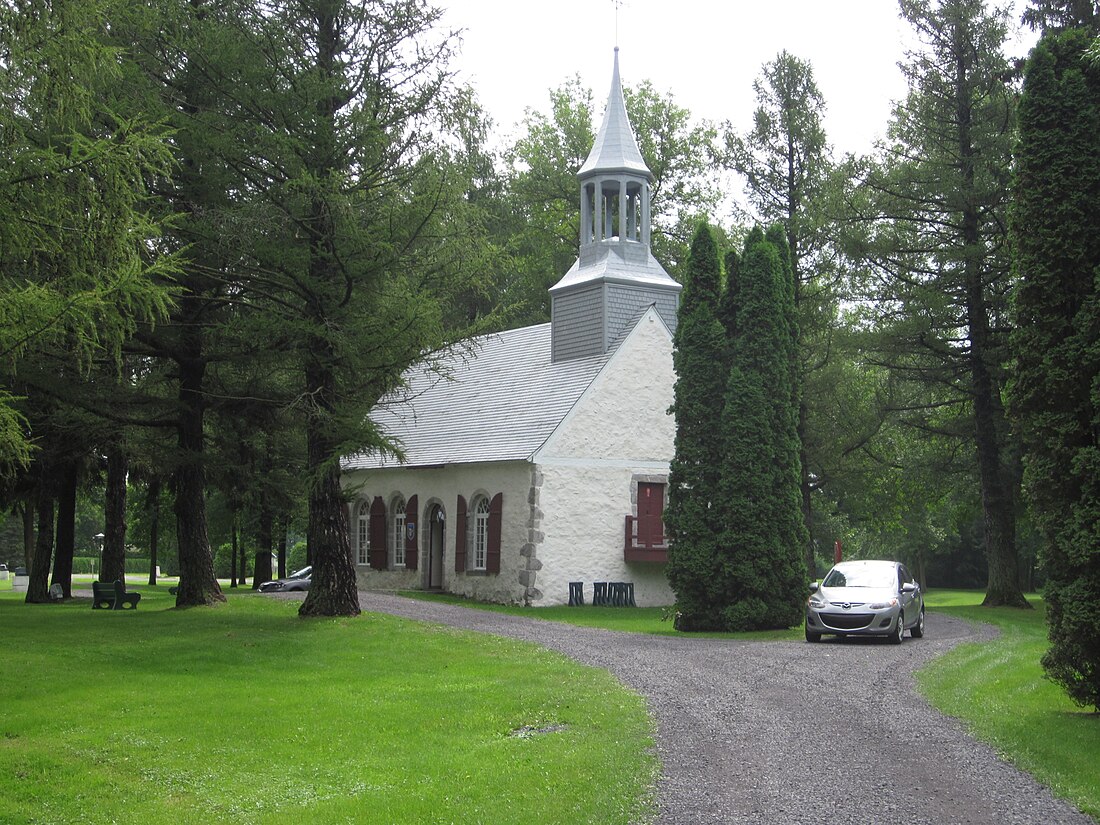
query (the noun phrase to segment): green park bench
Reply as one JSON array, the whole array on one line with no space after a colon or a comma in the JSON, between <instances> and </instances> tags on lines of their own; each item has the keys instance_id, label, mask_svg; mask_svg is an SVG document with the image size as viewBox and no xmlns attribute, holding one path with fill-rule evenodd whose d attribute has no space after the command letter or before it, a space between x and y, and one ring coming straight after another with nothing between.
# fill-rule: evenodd
<instances>
[{"instance_id":1,"label":"green park bench","mask_svg":"<svg viewBox=\"0 0 1100 825\"><path fill-rule=\"evenodd\" d=\"M121 610L125 605L129 605L132 609L136 609L138 601L140 601L141 594L136 592L126 592L124 584L120 579L113 582L93 582L93 609L108 609Z\"/></svg>"}]
</instances>

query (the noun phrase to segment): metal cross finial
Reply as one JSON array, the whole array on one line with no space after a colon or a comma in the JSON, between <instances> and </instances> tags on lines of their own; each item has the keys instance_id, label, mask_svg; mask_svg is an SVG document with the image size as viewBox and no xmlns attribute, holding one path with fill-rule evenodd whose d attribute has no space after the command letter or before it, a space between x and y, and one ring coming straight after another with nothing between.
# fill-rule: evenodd
<instances>
[{"instance_id":1,"label":"metal cross finial","mask_svg":"<svg viewBox=\"0 0 1100 825\"><path fill-rule=\"evenodd\" d=\"M624 6L624 0L611 0L615 10L615 48L618 49L618 33L619 11Z\"/></svg>"}]
</instances>

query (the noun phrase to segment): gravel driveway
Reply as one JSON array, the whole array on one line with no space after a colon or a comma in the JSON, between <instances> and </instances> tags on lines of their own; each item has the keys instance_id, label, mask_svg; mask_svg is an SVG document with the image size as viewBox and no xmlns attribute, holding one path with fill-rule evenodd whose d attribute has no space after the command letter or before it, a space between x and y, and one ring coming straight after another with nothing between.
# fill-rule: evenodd
<instances>
[{"instance_id":1,"label":"gravel driveway","mask_svg":"<svg viewBox=\"0 0 1100 825\"><path fill-rule=\"evenodd\" d=\"M1044 786L997 758L992 749L969 738L956 722L931 709L915 692L914 669L962 641L989 639L992 632L939 614L928 615L926 638L894 646L876 641L773 642L769 643L660 637L597 630L381 594L360 593L361 608L531 641L561 652L582 663L604 668L645 697L657 725L657 744L662 770L657 790L660 824L742 823L786 825L796 822L873 825L888 823L943 825L950 823L1094 824L1094 820L1053 797Z\"/></svg>"}]
</instances>

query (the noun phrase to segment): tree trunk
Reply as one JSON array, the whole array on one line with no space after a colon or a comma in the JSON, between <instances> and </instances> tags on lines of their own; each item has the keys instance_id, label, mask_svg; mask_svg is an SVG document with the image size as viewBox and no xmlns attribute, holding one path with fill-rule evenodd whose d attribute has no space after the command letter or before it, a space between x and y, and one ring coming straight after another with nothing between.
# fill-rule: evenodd
<instances>
[{"instance_id":1,"label":"tree trunk","mask_svg":"<svg viewBox=\"0 0 1100 825\"><path fill-rule=\"evenodd\" d=\"M979 468L981 479L981 494L988 573L987 591L982 605L995 606L1031 607L1021 591L1015 536L1015 506L1010 487L1005 481L1000 459L1000 450L993 435L989 432L988 411L983 409L989 402L982 403L975 397L975 419Z\"/></svg>"},{"instance_id":2,"label":"tree trunk","mask_svg":"<svg viewBox=\"0 0 1100 825\"><path fill-rule=\"evenodd\" d=\"M261 583L271 580L271 560L273 548L273 514L267 500L267 496L263 496L261 500L259 518L258 517L256 565L254 571L252 588L257 589ZM259 559L266 556L267 562L261 566Z\"/></svg>"},{"instance_id":3,"label":"tree trunk","mask_svg":"<svg viewBox=\"0 0 1100 825\"><path fill-rule=\"evenodd\" d=\"M988 565L988 583L984 605L1030 607L1020 589L1015 534L1015 507L1007 470L1002 458L1003 412L1000 408L999 391L989 366L991 347L988 311L984 290L986 274L977 197L967 197L961 214L968 331L970 342L969 364L970 368L974 426L982 502L985 547ZM965 41L961 26L956 22L954 31L956 62L955 88L958 153L964 191L968 196L976 192L975 170L976 156L973 142L972 54Z\"/></svg>"},{"instance_id":4,"label":"tree trunk","mask_svg":"<svg viewBox=\"0 0 1100 825\"><path fill-rule=\"evenodd\" d=\"M796 359L792 366L792 403L798 404L797 435L799 448L801 509L806 531L805 559L808 578L812 581L817 578L817 568L814 535L812 527L812 486L809 469L809 459L806 447L809 425L809 409L802 396L802 388L805 378L800 367L802 342L801 325L793 329L792 340ZM796 317L803 304L800 238L797 229L805 210L800 185L800 150L793 132L788 128L786 132L786 158L785 235L787 239L792 293Z\"/></svg>"},{"instance_id":5,"label":"tree trunk","mask_svg":"<svg viewBox=\"0 0 1100 825\"><path fill-rule=\"evenodd\" d=\"M279 532L277 570L277 578L284 578L287 574L287 547L288 519L284 516L279 519Z\"/></svg>"},{"instance_id":6,"label":"tree trunk","mask_svg":"<svg viewBox=\"0 0 1100 825\"><path fill-rule=\"evenodd\" d=\"M252 589L257 591L262 583L272 580L272 555L269 549L268 551L261 549L256 552L254 563L254 572Z\"/></svg>"},{"instance_id":7,"label":"tree trunk","mask_svg":"<svg viewBox=\"0 0 1100 825\"><path fill-rule=\"evenodd\" d=\"M53 549L54 527L54 501L49 484L44 478L39 481L39 488L36 506L38 513L38 525L37 538L30 568L27 594L24 603L49 603L48 583L51 558Z\"/></svg>"},{"instance_id":8,"label":"tree trunk","mask_svg":"<svg viewBox=\"0 0 1100 825\"><path fill-rule=\"evenodd\" d=\"M159 476L153 475L148 482L146 500L146 509L149 515L149 549L150 565L148 582L150 586L156 586L157 580L159 527L161 480Z\"/></svg>"},{"instance_id":9,"label":"tree trunk","mask_svg":"<svg viewBox=\"0 0 1100 825\"><path fill-rule=\"evenodd\" d=\"M800 403L797 435L799 444L801 507L806 528L807 542L805 557L808 577L811 581L817 579L817 566L814 537L811 520L812 516L812 485L808 465L808 452L806 448L808 427L808 410L805 403Z\"/></svg>"},{"instance_id":10,"label":"tree trunk","mask_svg":"<svg viewBox=\"0 0 1100 825\"><path fill-rule=\"evenodd\" d=\"M51 584L59 584L62 588L65 599L72 598L72 575L75 546L75 522L78 479L77 474L77 462L75 458L66 461L61 472L56 531L56 547Z\"/></svg>"},{"instance_id":11,"label":"tree trunk","mask_svg":"<svg viewBox=\"0 0 1100 825\"><path fill-rule=\"evenodd\" d=\"M239 554L240 563L238 581L240 586L247 586L247 556L239 525L239 518L235 521L234 532L237 543L237 547Z\"/></svg>"},{"instance_id":12,"label":"tree trunk","mask_svg":"<svg viewBox=\"0 0 1100 825\"><path fill-rule=\"evenodd\" d=\"M331 368L314 364L307 368L307 398L314 400L307 422L307 472L312 481L309 494L308 543L312 550L312 572L310 589L299 611L300 616L354 616L360 613L354 565L350 543L346 513L340 486L339 453L337 444L327 435L329 418L333 411L332 400L335 396L335 380ZM324 356L329 354L326 343L315 342L314 347Z\"/></svg>"},{"instance_id":13,"label":"tree trunk","mask_svg":"<svg viewBox=\"0 0 1100 825\"><path fill-rule=\"evenodd\" d=\"M1015 528L1015 501L1001 456L1002 449L997 436L997 415L990 372L977 352L972 355L972 372L974 383L974 410L975 432L981 487L985 547L988 567L988 580L984 606L1009 606L1027 608L1031 607L1021 591Z\"/></svg>"},{"instance_id":14,"label":"tree trunk","mask_svg":"<svg viewBox=\"0 0 1100 825\"><path fill-rule=\"evenodd\" d=\"M23 546L24 566L28 571L31 569L35 544L35 510L34 503L29 496L22 504L21 508L23 525Z\"/></svg>"},{"instance_id":15,"label":"tree trunk","mask_svg":"<svg viewBox=\"0 0 1100 825\"><path fill-rule=\"evenodd\" d=\"M107 450L107 476L104 515L104 545L100 580L109 582L117 580L124 580L125 572L126 518L126 489L128 466L128 458L120 447L113 446Z\"/></svg>"},{"instance_id":16,"label":"tree trunk","mask_svg":"<svg viewBox=\"0 0 1100 825\"><path fill-rule=\"evenodd\" d=\"M235 590L238 586L237 577L238 532L238 520L235 510L231 520L231 561L230 568L231 576L230 587Z\"/></svg>"},{"instance_id":17,"label":"tree trunk","mask_svg":"<svg viewBox=\"0 0 1100 825\"><path fill-rule=\"evenodd\" d=\"M256 536L257 548L252 589L258 589L261 584L272 579L273 522L274 516L271 505L271 496L262 493L260 497ZM270 435L265 439L265 448L261 464L261 474L265 479L269 478L273 469L272 442Z\"/></svg>"},{"instance_id":18,"label":"tree trunk","mask_svg":"<svg viewBox=\"0 0 1100 825\"><path fill-rule=\"evenodd\" d=\"M305 398L309 400L306 426L307 448L307 473L310 480L307 549L312 568L311 587L298 613L302 616L354 616L360 613L346 514L340 486L339 441L331 434L336 416L336 371L339 360L327 336L334 325L326 301L331 294L343 295L344 283L336 247L336 226L328 201L320 192L312 197L308 217L309 245L309 280L314 290L310 321L317 329L307 340L305 351ZM313 9L317 26L316 61L321 92L316 100L314 144L306 165L320 190L335 179L337 114L343 104L339 78L339 58L343 40L336 5L321 4Z\"/></svg>"},{"instance_id":19,"label":"tree trunk","mask_svg":"<svg viewBox=\"0 0 1100 825\"><path fill-rule=\"evenodd\" d=\"M179 551L180 581L176 603L177 607L208 605L226 601L216 578L206 521L203 461L204 435L204 409L202 383L205 365L201 359L201 331L192 328L185 332L187 356L179 360L180 378L178 440L180 451L180 464L175 474L175 511Z\"/></svg>"}]
</instances>

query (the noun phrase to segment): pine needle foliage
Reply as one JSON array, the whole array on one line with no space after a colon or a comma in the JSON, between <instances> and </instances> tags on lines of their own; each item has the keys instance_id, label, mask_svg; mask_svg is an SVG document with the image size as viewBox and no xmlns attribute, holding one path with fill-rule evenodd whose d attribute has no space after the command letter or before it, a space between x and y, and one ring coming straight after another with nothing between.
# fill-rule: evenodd
<instances>
[{"instance_id":1,"label":"pine needle foliage","mask_svg":"<svg viewBox=\"0 0 1100 825\"><path fill-rule=\"evenodd\" d=\"M121 88L123 56L106 42L102 22L119 5L113 0L82 0L66 3L2 1L0 5L0 477L26 468L34 449L22 397L12 391L29 364L47 353L62 353L73 371L85 376L96 358L119 362L122 345L139 323L163 320L172 302L175 259L160 248L161 227L149 204L148 181L172 168L168 130L133 109Z\"/></svg>"}]
</instances>

